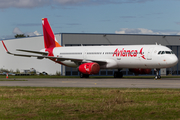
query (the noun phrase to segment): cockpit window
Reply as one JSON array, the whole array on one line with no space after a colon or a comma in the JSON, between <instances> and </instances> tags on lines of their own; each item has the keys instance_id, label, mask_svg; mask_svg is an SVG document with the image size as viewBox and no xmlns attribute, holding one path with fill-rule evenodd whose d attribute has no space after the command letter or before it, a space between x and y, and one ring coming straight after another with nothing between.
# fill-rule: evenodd
<instances>
[{"instance_id":1,"label":"cockpit window","mask_svg":"<svg viewBox=\"0 0 180 120\"><path fill-rule=\"evenodd\" d=\"M171 51L165 51L166 54L171 54Z\"/></svg>"},{"instance_id":2,"label":"cockpit window","mask_svg":"<svg viewBox=\"0 0 180 120\"><path fill-rule=\"evenodd\" d=\"M160 51L159 50L158 55L163 54L174 54L174 52L172 51Z\"/></svg>"},{"instance_id":3,"label":"cockpit window","mask_svg":"<svg viewBox=\"0 0 180 120\"><path fill-rule=\"evenodd\" d=\"M173 50L172 52L171 50L171 54L174 54Z\"/></svg>"},{"instance_id":4,"label":"cockpit window","mask_svg":"<svg viewBox=\"0 0 180 120\"><path fill-rule=\"evenodd\" d=\"M165 54L165 51L162 51L161 54Z\"/></svg>"}]
</instances>

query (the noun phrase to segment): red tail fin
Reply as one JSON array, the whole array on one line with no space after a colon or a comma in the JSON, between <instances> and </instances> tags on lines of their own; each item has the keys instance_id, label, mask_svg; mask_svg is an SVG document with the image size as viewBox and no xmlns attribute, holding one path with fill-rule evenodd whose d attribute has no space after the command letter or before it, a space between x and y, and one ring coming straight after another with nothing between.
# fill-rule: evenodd
<instances>
[{"instance_id":1,"label":"red tail fin","mask_svg":"<svg viewBox=\"0 0 180 120\"><path fill-rule=\"evenodd\" d=\"M61 46L57 41L52 30L47 18L42 18L43 33L44 37L44 44L45 48L48 48L61 47Z\"/></svg>"}]
</instances>

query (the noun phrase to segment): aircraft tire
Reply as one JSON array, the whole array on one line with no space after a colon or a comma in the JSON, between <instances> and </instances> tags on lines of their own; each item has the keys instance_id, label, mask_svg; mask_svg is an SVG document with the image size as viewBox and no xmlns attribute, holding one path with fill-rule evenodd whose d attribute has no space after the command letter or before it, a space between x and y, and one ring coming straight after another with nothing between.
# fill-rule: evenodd
<instances>
[{"instance_id":1,"label":"aircraft tire","mask_svg":"<svg viewBox=\"0 0 180 120\"><path fill-rule=\"evenodd\" d=\"M123 73L121 72L114 72L114 78L122 78L123 77Z\"/></svg>"},{"instance_id":2,"label":"aircraft tire","mask_svg":"<svg viewBox=\"0 0 180 120\"><path fill-rule=\"evenodd\" d=\"M123 77L123 73L121 72L119 72L119 78L122 78Z\"/></svg>"},{"instance_id":3,"label":"aircraft tire","mask_svg":"<svg viewBox=\"0 0 180 120\"><path fill-rule=\"evenodd\" d=\"M89 78L89 74L85 74L85 78Z\"/></svg>"},{"instance_id":4,"label":"aircraft tire","mask_svg":"<svg viewBox=\"0 0 180 120\"><path fill-rule=\"evenodd\" d=\"M82 73L80 73L80 78L84 78L84 74Z\"/></svg>"},{"instance_id":5,"label":"aircraft tire","mask_svg":"<svg viewBox=\"0 0 180 120\"><path fill-rule=\"evenodd\" d=\"M161 79L161 76L159 75L158 74L157 79Z\"/></svg>"},{"instance_id":6,"label":"aircraft tire","mask_svg":"<svg viewBox=\"0 0 180 120\"><path fill-rule=\"evenodd\" d=\"M89 74L86 74L80 73L80 78L89 78Z\"/></svg>"},{"instance_id":7,"label":"aircraft tire","mask_svg":"<svg viewBox=\"0 0 180 120\"><path fill-rule=\"evenodd\" d=\"M156 79L154 80L161 79L161 76L159 75L157 77L156 75L154 79Z\"/></svg>"},{"instance_id":8,"label":"aircraft tire","mask_svg":"<svg viewBox=\"0 0 180 120\"><path fill-rule=\"evenodd\" d=\"M114 72L114 78L118 78L118 72Z\"/></svg>"}]
</instances>

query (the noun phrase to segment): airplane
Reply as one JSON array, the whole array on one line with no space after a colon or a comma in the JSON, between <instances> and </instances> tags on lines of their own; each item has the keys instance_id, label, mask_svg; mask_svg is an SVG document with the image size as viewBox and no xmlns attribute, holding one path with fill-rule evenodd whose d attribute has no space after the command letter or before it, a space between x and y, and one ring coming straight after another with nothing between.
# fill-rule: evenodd
<instances>
[{"instance_id":1,"label":"airplane","mask_svg":"<svg viewBox=\"0 0 180 120\"><path fill-rule=\"evenodd\" d=\"M171 49L168 48L168 47L156 44L154 45L122 45L100 46L75 46L73 47L61 46L56 39L47 18L42 18L42 22L44 39L44 49L37 51L18 49L16 50L23 52L33 53L33 55L21 54L16 54L9 52L3 40L2 43L7 53L15 56L30 57L35 57L39 59L47 58L57 63L70 67L76 67L80 73L80 78L88 78L89 75L96 74L102 69L118 69L118 71L114 72L114 78L122 78L123 76L122 69L127 68L135 74L147 74L151 72L151 69L155 69L156 73L155 80L162 78L159 72L161 68L167 68L175 66L178 62L178 59Z\"/></svg>"}]
</instances>

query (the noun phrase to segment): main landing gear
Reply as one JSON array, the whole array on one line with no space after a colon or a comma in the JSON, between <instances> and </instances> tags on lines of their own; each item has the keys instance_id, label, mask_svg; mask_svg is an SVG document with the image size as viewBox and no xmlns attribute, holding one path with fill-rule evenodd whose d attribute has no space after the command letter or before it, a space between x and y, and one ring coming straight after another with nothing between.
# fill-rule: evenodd
<instances>
[{"instance_id":1,"label":"main landing gear","mask_svg":"<svg viewBox=\"0 0 180 120\"><path fill-rule=\"evenodd\" d=\"M114 72L114 78L122 78L123 77L123 73L119 71L121 70L119 68L118 71Z\"/></svg>"},{"instance_id":2,"label":"main landing gear","mask_svg":"<svg viewBox=\"0 0 180 120\"><path fill-rule=\"evenodd\" d=\"M161 79L161 76L159 74L160 69L156 69L156 75L154 79L157 80L157 79Z\"/></svg>"},{"instance_id":3,"label":"main landing gear","mask_svg":"<svg viewBox=\"0 0 180 120\"><path fill-rule=\"evenodd\" d=\"M89 74L86 74L80 73L80 78L89 78Z\"/></svg>"}]
</instances>

